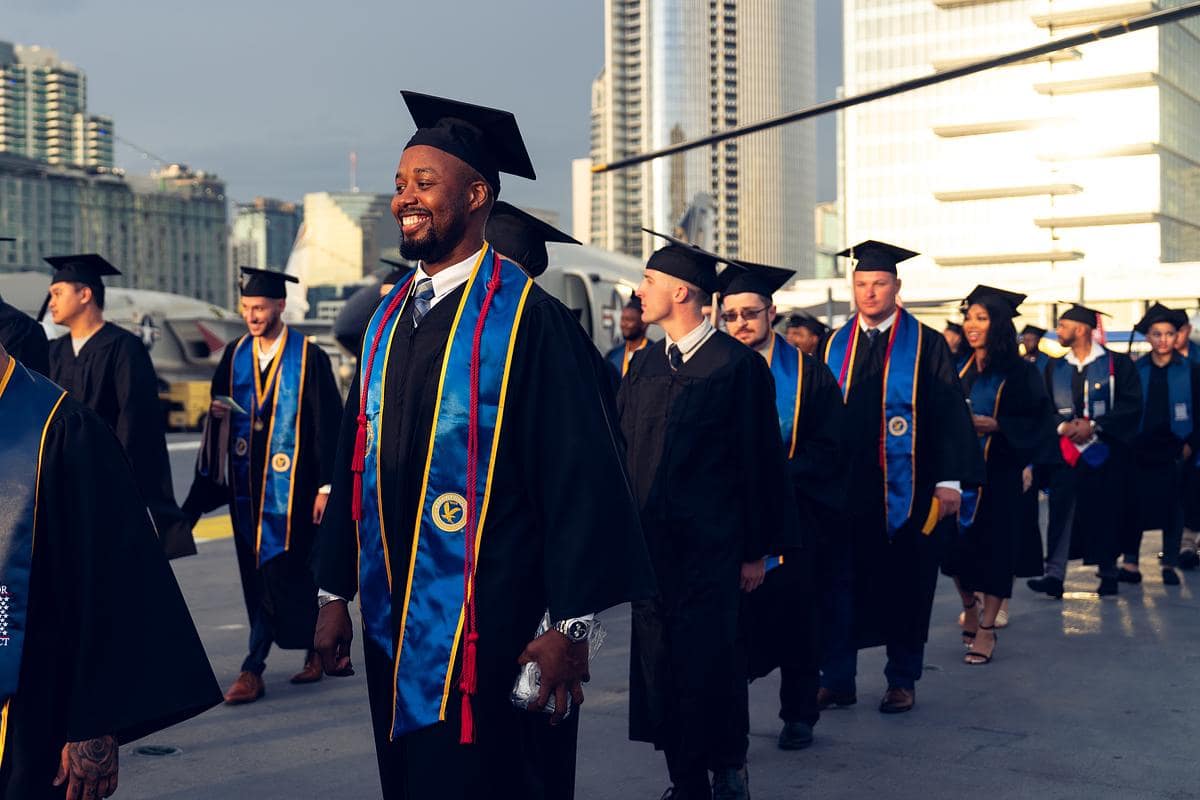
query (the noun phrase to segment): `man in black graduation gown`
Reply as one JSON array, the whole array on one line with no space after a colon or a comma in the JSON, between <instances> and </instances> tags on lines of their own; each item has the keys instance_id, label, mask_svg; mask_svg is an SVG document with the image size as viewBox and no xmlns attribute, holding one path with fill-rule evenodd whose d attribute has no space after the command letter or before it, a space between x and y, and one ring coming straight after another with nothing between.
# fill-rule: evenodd
<instances>
[{"instance_id":1,"label":"man in black graduation gown","mask_svg":"<svg viewBox=\"0 0 1200 800\"><path fill-rule=\"evenodd\" d=\"M117 789L118 746L195 716L219 702L220 694L186 605L157 541L135 481L119 445L106 425L92 412L49 381L8 356L0 346L0 561L2 609L0 628L0 701L4 706L4 723L0 728L0 797L24 800L109 796Z\"/></svg>"},{"instance_id":2,"label":"man in black graduation gown","mask_svg":"<svg viewBox=\"0 0 1200 800\"><path fill-rule=\"evenodd\" d=\"M642 309L640 300L635 293L622 309L619 321L619 326L622 337L622 342L609 350L605 357L612 369L613 376L618 385L628 371L629 365L635 353L655 343L646 336L648 326L642 319Z\"/></svg>"},{"instance_id":3,"label":"man in black graduation gown","mask_svg":"<svg viewBox=\"0 0 1200 800\"><path fill-rule=\"evenodd\" d=\"M817 319L807 314L801 313L796 313L789 316L786 322L785 337L788 343L802 352L809 355L817 356L821 345L829 332L829 328Z\"/></svg>"},{"instance_id":4,"label":"man in black graduation gown","mask_svg":"<svg viewBox=\"0 0 1200 800\"><path fill-rule=\"evenodd\" d=\"M1118 594L1117 560L1121 525L1128 520L1128 484L1132 462L1130 446L1142 417L1142 390L1130 356L1112 351L1093 340L1100 312L1075 303L1060 319L1056 330L1059 343L1070 350L1063 356L1049 361L1044 374L1056 412L1056 434L1059 453L1049 479L1049 513L1044 576L1026 581L1030 589L1061 600L1067 562L1072 558L1083 558L1085 564L1097 565L1101 582L1096 593L1103 596Z\"/></svg>"},{"instance_id":5,"label":"man in black graduation gown","mask_svg":"<svg viewBox=\"0 0 1200 800\"><path fill-rule=\"evenodd\" d=\"M577 711L562 719L569 698L582 702L592 613L653 592L653 581L625 471L611 388L603 361L572 313L484 241L484 227L504 173L534 177L513 114L405 91L404 97L419 128L400 158L392 210L401 227L403 256L421 262L413 279L395 288L367 329L359 372L343 420L333 491L316 552L316 575L322 594L316 642L328 674L348 674L351 626L345 600L358 594L363 616L366 671L383 793L386 798L573 797ZM537 663L542 674L539 707L553 694L555 714L518 710L509 699L521 661ZM478 481L455 460L465 451L470 466L473 440L480 443L473 463L485 478ZM548 609L552 629L535 638L539 621ZM502 349L493 360L482 356L497 343ZM507 395L502 419L493 400ZM494 365L508 366L498 381Z\"/></svg>"},{"instance_id":6,"label":"man in black graduation gown","mask_svg":"<svg viewBox=\"0 0 1200 800\"><path fill-rule=\"evenodd\" d=\"M853 288L857 313L826 342L825 359L845 394L844 455L849 462L848 517L843 546L833 564L840 590L834 602L854 623L829 634L822 672L821 707L856 703L856 649L887 646L887 690L879 706L882 713L909 712L915 705L915 682L919 680L942 550L934 529L939 521L957 513L963 486L982 482L984 465L950 349L939 332L921 324L897 303L901 286L896 264L918 254L892 245L869 240L839 254L854 261Z\"/></svg>"},{"instance_id":7,"label":"man in black graduation gown","mask_svg":"<svg viewBox=\"0 0 1200 800\"><path fill-rule=\"evenodd\" d=\"M101 417L114 431L132 465L141 495L151 512L158 534L169 557L196 553L186 519L176 504L165 437L164 416L158 396L158 379L146 348L140 338L103 318L105 294L103 276L121 273L98 254L84 254L45 258L55 270L51 280L49 310L55 323L69 328L69 334L50 342L50 378Z\"/></svg>"},{"instance_id":8,"label":"man in black graduation gown","mask_svg":"<svg viewBox=\"0 0 1200 800\"><path fill-rule=\"evenodd\" d=\"M1143 390L1144 410L1137 433L1132 442L1133 468L1133 504L1121 542L1124 557L1123 569L1117 573L1119 580L1140 583L1139 559L1143 530L1162 530L1162 580L1165 585L1177 586L1181 582L1175 567L1179 564L1184 517L1184 494L1195 470L1193 455L1200 449L1200 427L1196 423L1200 400L1200 369L1176 352L1174 344L1178 329L1188 320L1186 314L1155 302L1134 328L1151 344L1151 352L1138 360L1134 366Z\"/></svg>"},{"instance_id":9,"label":"man in black graduation gown","mask_svg":"<svg viewBox=\"0 0 1200 800\"><path fill-rule=\"evenodd\" d=\"M796 350L769 326L776 313L771 296L796 274L792 270L742 263L744 270L729 270L721 274L722 318L730 335L764 357L774 378L776 409L799 513L802 547L768 561L768 571L762 587L747 597L745 607L751 678L762 677L778 667L781 674L779 717L785 722L777 743L785 750L803 749L813 742L813 727L821 716L817 704L820 664L820 608L823 594L818 591L818 579L828 571L819 568L819 554L827 549L844 493L844 470L840 464L841 428L844 409L836 380L822 361Z\"/></svg>"},{"instance_id":10,"label":"man in black graduation gown","mask_svg":"<svg viewBox=\"0 0 1200 800\"><path fill-rule=\"evenodd\" d=\"M250 624L249 651L238 676L224 697L229 705L255 702L266 691L262 677L271 645L307 651L304 668L290 679L292 683L313 683L321 678L321 664L312 646L316 615L316 588L308 565L315 536L328 500L343 404L328 357L320 347L283 323L282 315L286 306L286 282L298 279L282 273L242 267L241 312L249 333L227 345L212 380L210 417L215 425L228 418L229 481L217 482L208 466L200 464L183 510L193 519L226 503L230 507L239 572ZM298 433L289 440L282 438L284 422ZM236 412L218 398L232 398L243 408ZM239 458L248 468L239 476ZM283 514L271 513L274 505L286 510Z\"/></svg>"},{"instance_id":11,"label":"man in black graduation gown","mask_svg":"<svg viewBox=\"0 0 1200 800\"><path fill-rule=\"evenodd\" d=\"M659 588L657 597L633 604L630 691L630 736L664 750L675 800L748 796L746 761L748 728L747 663L740 611L744 593L756 590L764 580L766 556L793 552L800 547L800 529L781 438L770 369L758 354L710 325L701 308L717 287L718 256L665 236L672 243L650 256L639 289L644 321L661 325L667 339L636 354L617 397L628 449L628 463Z\"/></svg>"}]
</instances>

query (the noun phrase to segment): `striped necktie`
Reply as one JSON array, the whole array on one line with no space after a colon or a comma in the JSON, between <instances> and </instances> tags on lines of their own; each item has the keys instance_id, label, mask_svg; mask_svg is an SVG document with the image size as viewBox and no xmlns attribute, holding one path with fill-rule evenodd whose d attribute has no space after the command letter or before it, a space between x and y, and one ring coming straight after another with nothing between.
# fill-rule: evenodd
<instances>
[{"instance_id":1,"label":"striped necktie","mask_svg":"<svg viewBox=\"0 0 1200 800\"><path fill-rule=\"evenodd\" d=\"M422 318L429 312L434 295L434 291L431 278L424 278L417 284L414 296L413 324L414 328L418 326Z\"/></svg>"}]
</instances>

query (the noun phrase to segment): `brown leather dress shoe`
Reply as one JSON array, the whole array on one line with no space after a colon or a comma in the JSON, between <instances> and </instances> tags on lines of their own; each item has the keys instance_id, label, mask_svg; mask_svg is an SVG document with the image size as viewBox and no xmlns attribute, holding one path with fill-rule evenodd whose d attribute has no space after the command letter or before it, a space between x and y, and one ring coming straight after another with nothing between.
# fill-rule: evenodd
<instances>
[{"instance_id":1,"label":"brown leather dress shoe","mask_svg":"<svg viewBox=\"0 0 1200 800\"><path fill-rule=\"evenodd\" d=\"M843 707L851 706L857 703L857 699L855 694L835 692L822 686L818 691L816 701L819 710L826 710L834 706Z\"/></svg>"},{"instance_id":2,"label":"brown leather dress shoe","mask_svg":"<svg viewBox=\"0 0 1200 800\"><path fill-rule=\"evenodd\" d=\"M879 709L881 713L890 714L903 713L912 710L915 704L915 690L896 687L889 687L882 700Z\"/></svg>"},{"instance_id":3,"label":"brown leather dress shoe","mask_svg":"<svg viewBox=\"0 0 1200 800\"><path fill-rule=\"evenodd\" d=\"M260 675L247 671L242 671L224 696L225 703L230 705L243 704L254 702L265 694L265 685Z\"/></svg>"},{"instance_id":4,"label":"brown leather dress shoe","mask_svg":"<svg viewBox=\"0 0 1200 800\"><path fill-rule=\"evenodd\" d=\"M304 667L301 671L291 677L289 681L293 684L302 684L313 683L321 680L323 672L320 657L317 653L313 652L308 654Z\"/></svg>"}]
</instances>

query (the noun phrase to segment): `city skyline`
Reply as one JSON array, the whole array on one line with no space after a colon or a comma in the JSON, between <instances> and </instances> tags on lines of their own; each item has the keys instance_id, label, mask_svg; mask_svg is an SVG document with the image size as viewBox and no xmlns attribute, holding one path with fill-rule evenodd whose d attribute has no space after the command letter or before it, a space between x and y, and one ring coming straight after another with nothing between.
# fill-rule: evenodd
<instances>
[{"instance_id":1,"label":"city skyline","mask_svg":"<svg viewBox=\"0 0 1200 800\"><path fill-rule=\"evenodd\" d=\"M349 152L358 152L358 183L364 192L385 192L412 124L399 98L400 88L411 87L511 109L517 114L540 178L536 183L507 177L503 197L520 205L554 209L568 226L571 218L571 159L588 150L589 86L603 57L602 4L563 4L540 0L521 0L498 7L471 5L471 25L461 26L461 8L422 7L419 32L404 36L408 14L382 0L365 0L333 8L308 0L294 4L285 18L267 9L220 0L202 7L145 7L124 15L94 0L8 0L0 39L53 49L88 73L89 105L115 119L118 135L168 162L182 162L222 177L234 203L248 203L260 196L299 202L312 191L346 191L350 185ZM818 100L833 96L831 75L840 72L840 41L830 35L840 27L839 3L818 3ZM832 198L832 119L819 133L818 199ZM160 165L118 141L116 164L132 173L146 173ZM437 55L443 38L456 38L456 57L450 61ZM173 31L188 32L182 45ZM498 39L515 47L497 49Z\"/></svg>"}]
</instances>

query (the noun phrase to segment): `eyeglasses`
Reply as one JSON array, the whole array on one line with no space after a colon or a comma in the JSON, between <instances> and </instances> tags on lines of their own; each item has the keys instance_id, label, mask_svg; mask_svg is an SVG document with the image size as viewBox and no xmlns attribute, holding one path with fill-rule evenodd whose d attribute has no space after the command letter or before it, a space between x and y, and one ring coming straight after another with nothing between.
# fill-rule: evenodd
<instances>
[{"instance_id":1,"label":"eyeglasses","mask_svg":"<svg viewBox=\"0 0 1200 800\"><path fill-rule=\"evenodd\" d=\"M735 322L739 317L744 321L751 321L766 310L766 307L761 307L757 309L745 309L740 311L728 311L724 312L719 316L722 320L728 323Z\"/></svg>"}]
</instances>

